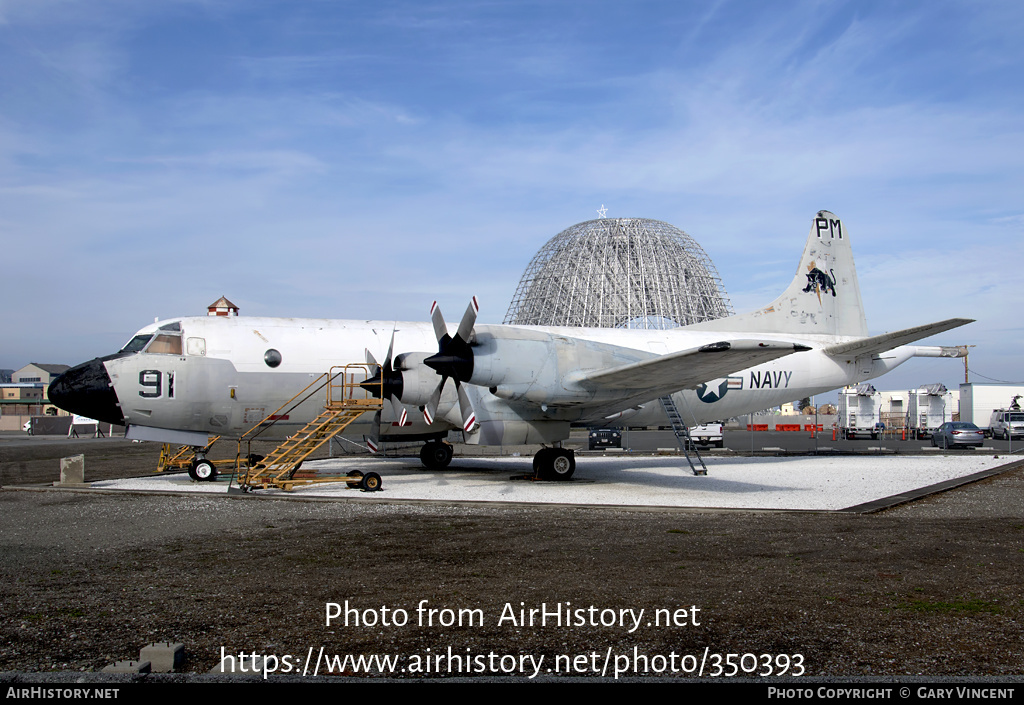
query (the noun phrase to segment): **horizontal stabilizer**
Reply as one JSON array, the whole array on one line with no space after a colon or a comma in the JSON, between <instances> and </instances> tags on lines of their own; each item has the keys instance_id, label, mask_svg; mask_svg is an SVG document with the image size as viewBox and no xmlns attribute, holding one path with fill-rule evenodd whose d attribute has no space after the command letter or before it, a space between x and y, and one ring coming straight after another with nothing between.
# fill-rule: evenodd
<instances>
[{"instance_id":1,"label":"horizontal stabilizer","mask_svg":"<svg viewBox=\"0 0 1024 705\"><path fill-rule=\"evenodd\" d=\"M691 388L725 375L797 352L811 349L801 344L789 342L746 340L716 342L696 348L668 354L614 368L584 373L576 381L613 389L646 389L672 391Z\"/></svg>"},{"instance_id":2,"label":"horizontal stabilizer","mask_svg":"<svg viewBox=\"0 0 1024 705\"><path fill-rule=\"evenodd\" d=\"M832 345L822 349L825 353L833 357L842 356L858 357L862 355L882 353L927 337L971 323L973 319L954 318L943 321L870 337L847 343Z\"/></svg>"}]
</instances>

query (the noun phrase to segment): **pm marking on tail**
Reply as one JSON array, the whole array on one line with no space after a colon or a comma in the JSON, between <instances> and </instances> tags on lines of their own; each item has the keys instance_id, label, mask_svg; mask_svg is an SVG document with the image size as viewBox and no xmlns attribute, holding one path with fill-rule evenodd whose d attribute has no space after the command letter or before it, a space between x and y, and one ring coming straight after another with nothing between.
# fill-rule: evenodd
<instances>
[{"instance_id":1,"label":"pm marking on tail","mask_svg":"<svg viewBox=\"0 0 1024 705\"><path fill-rule=\"evenodd\" d=\"M843 239L842 227L840 219L829 219L820 217L815 219L816 227L816 234L819 239L823 238L824 233L830 238L834 238Z\"/></svg>"}]
</instances>

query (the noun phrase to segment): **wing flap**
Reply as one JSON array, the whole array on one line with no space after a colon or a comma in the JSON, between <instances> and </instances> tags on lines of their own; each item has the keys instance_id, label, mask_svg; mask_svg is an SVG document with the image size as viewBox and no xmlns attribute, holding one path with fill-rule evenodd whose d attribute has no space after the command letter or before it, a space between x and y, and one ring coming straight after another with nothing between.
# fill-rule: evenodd
<instances>
[{"instance_id":1,"label":"wing flap","mask_svg":"<svg viewBox=\"0 0 1024 705\"><path fill-rule=\"evenodd\" d=\"M656 357L612 368L583 373L576 381L611 389L644 389L674 391L695 387L710 380L810 348L802 344L790 342L747 340L733 340L720 342Z\"/></svg>"},{"instance_id":2,"label":"wing flap","mask_svg":"<svg viewBox=\"0 0 1024 705\"><path fill-rule=\"evenodd\" d=\"M855 357L868 354L878 354L951 329L971 323L973 319L954 318L942 321L866 338L847 343L832 345L824 348L823 352L832 357L844 355Z\"/></svg>"}]
</instances>

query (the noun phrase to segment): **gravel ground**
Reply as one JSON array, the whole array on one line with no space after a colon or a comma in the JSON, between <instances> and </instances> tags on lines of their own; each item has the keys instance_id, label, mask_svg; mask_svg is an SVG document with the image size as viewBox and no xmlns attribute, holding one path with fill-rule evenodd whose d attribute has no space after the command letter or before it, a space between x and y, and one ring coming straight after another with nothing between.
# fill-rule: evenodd
<instances>
[{"instance_id":1,"label":"gravel ground","mask_svg":"<svg viewBox=\"0 0 1024 705\"><path fill-rule=\"evenodd\" d=\"M233 496L156 496L5 489L0 492L0 671L93 671L117 660L137 657L142 645L168 639L186 644L186 671L206 672L216 664L222 651L290 655L301 665L308 654L394 654L402 657L388 675L423 676L426 655L444 654L440 675L457 674L458 663L446 655L478 657L467 665L492 664L498 672L523 655L526 676L542 656L541 673L556 666L577 676L600 670L607 656L629 676L645 670L633 655L647 656L647 672L708 652L706 676L714 667L714 653L769 654L773 670L802 668L805 676L1011 676L1024 673L1024 470L1018 468L981 482L875 514L857 515L817 512L630 510L608 508L418 505L343 500L295 501ZM53 458L71 454L68 444L0 444L0 482L55 480ZM90 478L126 476L153 465L152 446L96 441L83 444ZM364 618L409 613L405 626L325 624L326 604L347 602ZM579 624L519 624L519 609L579 609ZM460 610L478 610L483 623L437 624ZM417 605L437 609L433 625L418 625ZM654 624L655 609L675 617L675 625ZM363 675L350 662L339 669L347 675ZM630 616L644 609L638 628Z\"/></svg>"}]
</instances>

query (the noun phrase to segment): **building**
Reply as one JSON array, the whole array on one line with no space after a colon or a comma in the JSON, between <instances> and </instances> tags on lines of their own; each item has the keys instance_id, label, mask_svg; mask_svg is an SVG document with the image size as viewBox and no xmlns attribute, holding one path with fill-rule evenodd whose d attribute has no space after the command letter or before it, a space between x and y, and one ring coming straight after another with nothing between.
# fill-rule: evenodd
<instances>
[{"instance_id":1,"label":"building","mask_svg":"<svg viewBox=\"0 0 1024 705\"><path fill-rule=\"evenodd\" d=\"M223 296L208 306L208 316L237 316L239 312L239 308Z\"/></svg>"},{"instance_id":2,"label":"building","mask_svg":"<svg viewBox=\"0 0 1024 705\"><path fill-rule=\"evenodd\" d=\"M70 369L70 365L31 363L13 373L11 381L15 383L41 383L47 387L51 381L64 372Z\"/></svg>"},{"instance_id":3,"label":"building","mask_svg":"<svg viewBox=\"0 0 1024 705\"><path fill-rule=\"evenodd\" d=\"M20 430L25 421L34 416L66 414L49 403L46 394L50 382L70 367L68 365L31 363L11 374L11 382L0 383L0 430Z\"/></svg>"},{"instance_id":4,"label":"building","mask_svg":"<svg viewBox=\"0 0 1024 705\"><path fill-rule=\"evenodd\" d=\"M505 318L507 324L588 327L670 328L732 315L731 307L715 266L700 246L682 230L661 221L637 218L601 218L580 223L560 232L543 246L526 268Z\"/></svg>"}]
</instances>

